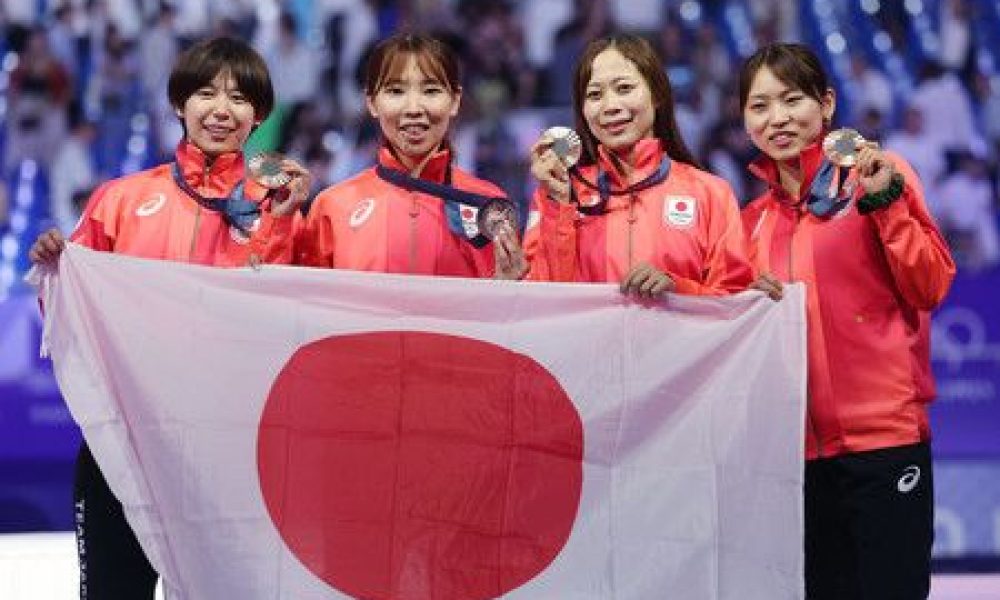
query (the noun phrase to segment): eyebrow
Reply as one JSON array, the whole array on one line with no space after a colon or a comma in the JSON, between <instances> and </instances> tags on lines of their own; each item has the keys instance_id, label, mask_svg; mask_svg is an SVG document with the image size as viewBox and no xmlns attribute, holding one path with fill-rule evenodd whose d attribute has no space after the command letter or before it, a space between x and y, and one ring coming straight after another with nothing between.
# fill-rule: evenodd
<instances>
[{"instance_id":1,"label":"eyebrow","mask_svg":"<svg viewBox=\"0 0 1000 600\"><path fill-rule=\"evenodd\" d=\"M629 82L634 81L635 77L631 75L619 75L606 83L614 84L627 81ZM593 82L588 83L588 88L599 85L604 82L595 82L591 81Z\"/></svg>"},{"instance_id":2,"label":"eyebrow","mask_svg":"<svg viewBox=\"0 0 1000 600\"><path fill-rule=\"evenodd\" d=\"M773 95L780 96L786 96L790 94L800 93L805 95L805 92L799 88L787 87L776 94L768 94L764 93L752 94L749 97L750 100L757 99L767 99Z\"/></svg>"},{"instance_id":3,"label":"eyebrow","mask_svg":"<svg viewBox=\"0 0 1000 600\"><path fill-rule=\"evenodd\" d=\"M448 87L444 83L436 79L430 78L425 78L416 83L420 85L438 85ZM399 77L385 79L383 86L405 84L409 82Z\"/></svg>"}]
</instances>

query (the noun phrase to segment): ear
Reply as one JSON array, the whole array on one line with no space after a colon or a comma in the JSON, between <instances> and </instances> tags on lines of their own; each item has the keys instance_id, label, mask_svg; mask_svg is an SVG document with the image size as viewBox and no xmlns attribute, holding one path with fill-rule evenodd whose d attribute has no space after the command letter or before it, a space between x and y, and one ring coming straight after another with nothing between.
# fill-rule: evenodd
<instances>
[{"instance_id":1,"label":"ear","mask_svg":"<svg viewBox=\"0 0 1000 600\"><path fill-rule=\"evenodd\" d=\"M453 93L452 104L449 113L451 118L455 118L458 114L460 108L462 96L463 91L461 87L457 87Z\"/></svg>"},{"instance_id":2,"label":"ear","mask_svg":"<svg viewBox=\"0 0 1000 600\"><path fill-rule=\"evenodd\" d=\"M176 107L175 106L174 111L177 117L183 122L184 116L182 109Z\"/></svg>"},{"instance_id":3,"label":"ear","mask_svg":"<svg viewBox=\"0 0 1000 600\"><path fill-rule=\"evenodd\" d=\"M821 108L824 124L829 126L832 121L836 106L836 93L832 88L828 88L821 100Z\"/></svg>"},{"instance_id":4,"label":"ear","mask_svg":"<svg viewBox=\"0 0 1000 600\"><path fill-rule=\"evenodd\" d=\"M378 118L378 112L375 106L373 96L365 95L365 101L366 107L371 117L377 120Z\"/></svg>"}]
</instances>

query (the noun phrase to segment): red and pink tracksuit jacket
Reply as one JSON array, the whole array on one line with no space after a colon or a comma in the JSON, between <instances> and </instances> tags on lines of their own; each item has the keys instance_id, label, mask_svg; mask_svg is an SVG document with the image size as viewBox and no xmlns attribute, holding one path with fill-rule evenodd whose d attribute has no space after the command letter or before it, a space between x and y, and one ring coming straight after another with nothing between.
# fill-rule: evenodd
<instances>
[{"instance_id":1,"label":"red and pink tracksuit jacket","mask_svg":"<svg viewBox=\"0 0 1000 600\"><path fill-rule=\"evenodd\" d=\"M770 189L743 209L743 219L755 268L786 282L804 282L807 292L808 350L808 403L805 446L809 459L909 444L930 439L926 406L935 393L929 363L929 312L943 300L955 273L955 264L924 203L922 186L911 167L901 157L888 154L905 182L903 196L888 206L866 215L859 214L855 204L864 192L859 184L846 208L825 219L810 213L800 198L791 198L779 185L777 166L765 156L752 165L750 170L767 183ZM824 158L818 143L804 151L800 158L803 194L808 190Z\"/></svg>"},{"instance_id":2,"label":"red and pink tracksuit jacket","mask_svg":"<svg viewBox=\"0 0 1000 600\"><path fill-rule=\"evenodd\" d=\"M185 140L178 147L175 158L184 179L191 188L204 197L226 197L240 182L244 183L245 198L262 204L261 216L249 229L249 235L227 224L221 213L204 207L181 190L174 180L170 163L104 183L91 195L80 222L69 240L94 249L139 257L227 267L245 266L256 260L269 263L291 263L293 256L293 243L300 218L296 215L275 217L270 214L265 189L250 180L244 181L244 159L241 151L222 155L210 163L202 151Z\"/></svg>"},{"instance_id":3,"label":"red and pink tracksuit jacket","mask_svg":"<svg viewBox=\"0 0 1000 600\"><path fill-rule=\"evenodd\" d=\"M374 166L352 178L327 188L314 201L298 241L297 263L310 266L393 273L473 277L491 277L494 272L494 251L492 243L478 249L450 229L442 200L430 195L401 188L379 177ZM452 165L450 150L444 149L432 156L419 174L419 178L443 184L450 173L450 185L462 190L493 197L505 196L499 188ZM378 154L379 163L391 169L408 171L386 146Z\"/></svg>"},{"instance_id":4,"label":"red and pink tracksuit jacket","mask_svg":"<svg viewBox=\"0 0 1000 600\"><path fill-rule=\"evenodd\" d=\"M555 202L547 197L540 187L533 202L541 214L540 225L529 230L525 244L530 264L529 278L533 280L572 282L621 282L632 268L644 261L672 277L678 293L714 295L743 291L751 282L751 273L737 202L729 185L723 179L684 163L673 161L666 178L657 184L629 195L609 196L605 214L585 216L572 204ZM660 140L647 138L636 144L634 181L639 181L656 172L665 156ZM596 182L599 168L608 174L611 189L624 189L626 185L605 149L599 148L598 165L581 167L581 175L589 182ZM592 204L596 191L574 179L574 192L581 204Z\"/></svg>"}]
</instances>

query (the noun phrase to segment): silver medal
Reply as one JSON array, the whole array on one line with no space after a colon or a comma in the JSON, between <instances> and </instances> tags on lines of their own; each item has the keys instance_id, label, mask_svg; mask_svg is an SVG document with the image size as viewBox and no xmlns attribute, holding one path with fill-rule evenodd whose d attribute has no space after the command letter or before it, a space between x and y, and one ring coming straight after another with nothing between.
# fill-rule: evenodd
<instances>
[{"instance_id":1,"label":"silver medal","mask_svg":"<svg viewBox=\"0 0 1000 600\"><path fill-rule=\"evenodd\" d=\"M834 164L841 167L850 167L856 164L858 152L868 143L864 137L854 129L845 128L833 131L827 134L823 141L823 150L826 157Z\"/></svg>"},{"instance_id":2,"label":"silver medal","mask_svg":"<svg viewBox=\"0 0 1000 600\"><path fill-rule=\"evenodd\" d=\"M280 167L284 159L283 155L273 152L263 152L252 157L248 162L248 167L252 178L263 187L271 189L276 189L286 186L291 180L291 176Z\"/></svg>"},{"instance_id":3,"label":"silver medal","mask_svg":"<svg viewBox=\"0 0 1000 600\"><path fill-rule=\"evenodd\" d=\"M552 149L566 167L572 167L580 160L582 153L582 142L580 137L573 129L562 126L556 126L548 128L543 134L543 137L547 136L553 140Z\"/></svg>"},{"instance_id":4,"label":"silver medal","mask_svg":"<svg viewBox=\"0 0 1000 600\"><path fill-rule=\"evenodd\" d=\"M517 216L512 203L505 201L495 200L489 202L479 210L477 217L477 224L480 233L490 240L495 239L500 232L505 229L512 233L517 231Z\"/></svg>"}]
</instances>

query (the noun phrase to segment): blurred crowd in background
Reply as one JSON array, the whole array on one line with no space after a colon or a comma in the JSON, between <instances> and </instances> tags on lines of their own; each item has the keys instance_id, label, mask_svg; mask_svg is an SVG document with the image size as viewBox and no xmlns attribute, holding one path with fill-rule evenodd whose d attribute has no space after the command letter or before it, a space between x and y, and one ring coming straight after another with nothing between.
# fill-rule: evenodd
<instances>
[{"instance_id":1,"label":"blurred crowd in background","mask_svg":"<svg viewBox=\"0 0 1000 600\"><path fill-rule=\"evenodd\" d=\"M251 40L269 64L279 103L274 115L252 136L250 151L272 148L299 158L314 172L316 191L370 165L379 139L375 124L366 116L359 81L366 54L376 41L404 27L432 32L456 47L465 61L463 106L452 142L463 166L503 187L512 197L527 197L533 184L527 169L528 148L548 125L571 125L572 66L588 39L613 31L642 32L658 47L675 90L678 118L687 141L705 167L729 180L743 202L759 191L745 169L754 152L743 128L735 81L740 61L762 42L800 40L821 52L839 93L836 125L850 126L907 158L922 178L931 207L964 271L986 270L1000 263L997 229L1000 212L1000 0L817 0L805 3L774 0L209 0L4 0L0 8L0 160L5 185L0 188L0 297L19 282L27 247L38 231L53 225L71 231L90 191L101 182L169 159L182 132L165 90L176 54L205 36L230 35Z\"/></svg>"}]
</instances>

